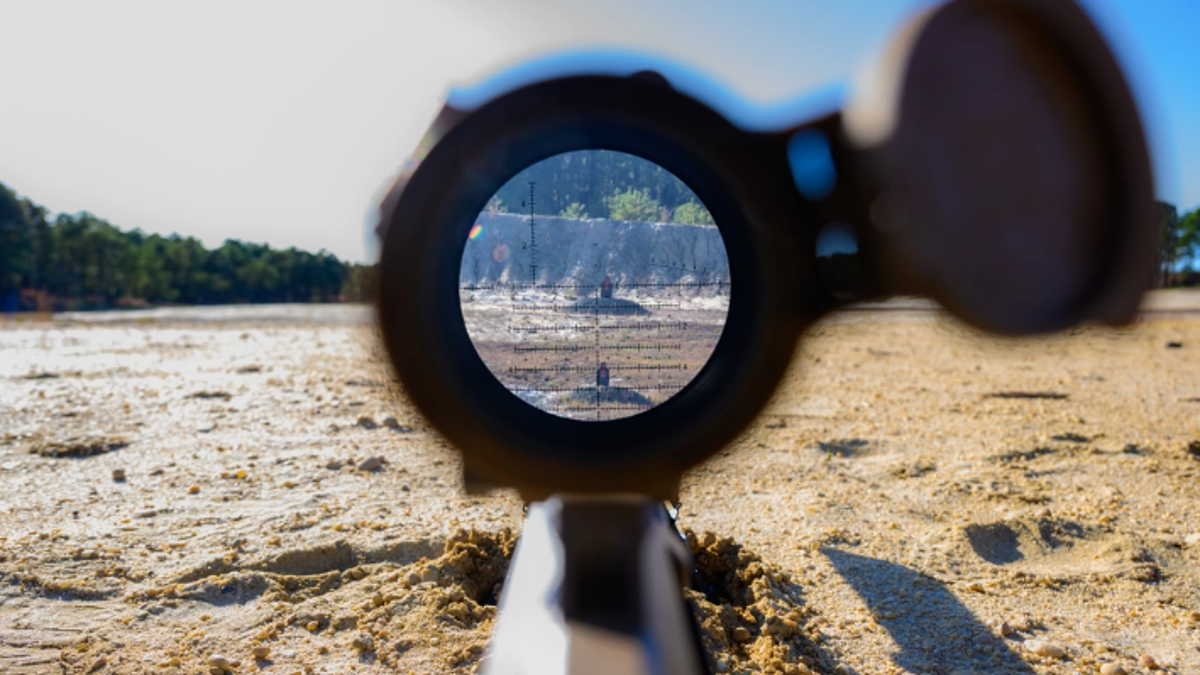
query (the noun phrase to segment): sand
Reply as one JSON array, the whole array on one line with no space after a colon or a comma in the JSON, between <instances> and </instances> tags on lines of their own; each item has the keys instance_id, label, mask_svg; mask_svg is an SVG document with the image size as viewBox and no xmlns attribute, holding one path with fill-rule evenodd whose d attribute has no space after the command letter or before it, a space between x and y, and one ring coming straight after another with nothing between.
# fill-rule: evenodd
<instances>
[{"instance_id":1,"label":"sand","mask_svg":"<svg viewBox=\"0 0 1200 675\"><path fill-rule=\"evenodd\" d=\"M1200 299L1193 293L1155 295L1142 324L1019 342L982 338L918 301L847 313L813 328L787 382L766 413L731 448L684 478L681 517L708 592L690 592L717 670L726 673L1095 673L1107 662L1137 673L1146 654L1169 673L1200 673ZM312 310L188 313L0 322L0 673L201 673L226 662L237 673L468 673L478 670L495 617L495 602L521 521L521 502L511 493L464 495L456 454L415 415L392 384L363 312Z\"/></svg>"}]
</instances>

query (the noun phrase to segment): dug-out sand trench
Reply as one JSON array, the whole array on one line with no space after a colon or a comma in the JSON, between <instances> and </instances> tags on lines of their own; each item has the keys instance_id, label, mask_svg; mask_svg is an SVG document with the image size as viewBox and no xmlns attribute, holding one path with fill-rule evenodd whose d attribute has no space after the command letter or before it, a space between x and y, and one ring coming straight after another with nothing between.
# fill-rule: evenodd
<instances>
[{"instance_id":1,"label":"dug-out sand trench","mask_svg":"<svg viewBox=\"0 0 1200 675\"><path fill-rule=\"evenodd\" d=\"M156 587L129 594L123 600L135 613L103 626L62 653L61 660L68 673L87 673L120 662L122 672L157 672L164 668L209 669L214 655L236 665L374 663L407 672L410 667L468 668L480 659L495 616L495 606L517 538L511 531L488 532L460 530L445 541L439 556L414 558L414 552L429 550L430 542L420 542L392 551L358 551L344 543L284 553L267 560L226 569L204 564Z\"/></svg>"}]
</instances>

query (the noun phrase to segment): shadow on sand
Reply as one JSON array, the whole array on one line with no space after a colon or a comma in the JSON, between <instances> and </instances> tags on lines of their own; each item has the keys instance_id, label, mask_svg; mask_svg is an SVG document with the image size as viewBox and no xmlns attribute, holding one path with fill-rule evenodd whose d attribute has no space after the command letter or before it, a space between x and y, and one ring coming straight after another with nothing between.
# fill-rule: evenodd
<instances>
[{"instance_id":1,"label":"shadow on sand","mask_svg":"<svg viewBox=\"0 0 1200 675\"><path fill-rule=\"evenodd\" d=\"M585 404L613 404L639 406L648 408L653 406L653 402L635 390L618 386L608 386L600 387L590 386L576 389L570 394L569 399L572 403Z\"/></svg>"},{"instance_id":2,"label":"shadow on sand","mask_svg":"<svg viewBox=\"0 0 1200 675\"><path fill-rule=\"evenodd\" d=\"M985 625L940 582L902 565L858 555L834 548L823 548L822 552L868 606L881 626L887 631L901 650L892 656L895 665L912 672L948 673L961 671L1033 675L1035 671Z\"/></svg>"}]
</instances>

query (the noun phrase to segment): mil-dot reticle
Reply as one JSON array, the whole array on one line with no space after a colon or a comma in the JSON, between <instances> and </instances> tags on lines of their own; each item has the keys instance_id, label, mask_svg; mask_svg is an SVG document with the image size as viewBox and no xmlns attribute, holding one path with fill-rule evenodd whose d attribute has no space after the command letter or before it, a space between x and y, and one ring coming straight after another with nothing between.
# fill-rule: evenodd
<instances>
[{"instance_id":1,"label":"mil-dot reticle","mask_svg":"<svg viewBox=\"0 0 1200 675\"><path fill-rule=\"evenodd\" d=\"M722 237L705 205L679 178L657 164L623 152L584 149L556 155L526 168L499 189L476 219L463 248L460 275L460 304L466 329L476 351L490 372L512 393L540 410L571 419L597 421L630 417L659 405L686 387L710 359L724 328L730 300L729 262Z\"/></svg>"}]
</instances>

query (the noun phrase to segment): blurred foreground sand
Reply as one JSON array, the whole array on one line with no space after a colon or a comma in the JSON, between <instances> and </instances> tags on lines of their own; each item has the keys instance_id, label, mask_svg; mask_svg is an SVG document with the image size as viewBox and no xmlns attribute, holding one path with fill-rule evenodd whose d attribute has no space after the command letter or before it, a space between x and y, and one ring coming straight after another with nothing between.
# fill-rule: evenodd
<instances>
[{"instance_id":1,"label":"blurred foreground sand","mask_svg":"<svg viewBox=\"0 0 1200 675\"><path fill-rule=\"evenodd\" d=\"M736 444L685 479L681 521L716 592L694 598L722 672L841 673L1092 673L1108 662L1138 673L1147 654L1171 674L1200 672L1200 295L1173 291L1155 296L1145 322L1123 330L1092 329L1029 342L982 339L918 301L844 314L814 329L775 403ZM481 658L522 507L514 495L464 496L456 457L396 396L362 310L319 308L174 311L137 320L118 314L0 323L0 673L199 673L225 661L237 673L473 673ZM384 460L374 471L357 468L372 456Z\"/></svg>"}]
</instances>

